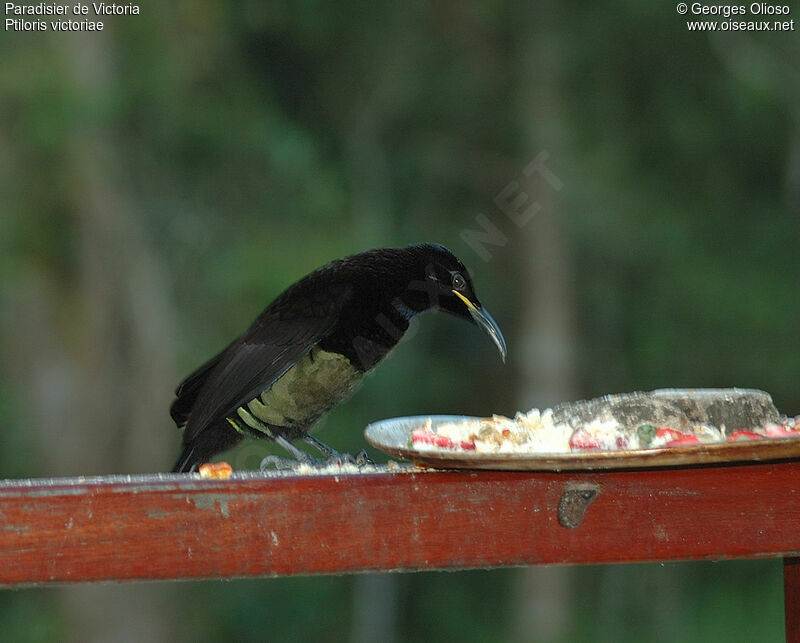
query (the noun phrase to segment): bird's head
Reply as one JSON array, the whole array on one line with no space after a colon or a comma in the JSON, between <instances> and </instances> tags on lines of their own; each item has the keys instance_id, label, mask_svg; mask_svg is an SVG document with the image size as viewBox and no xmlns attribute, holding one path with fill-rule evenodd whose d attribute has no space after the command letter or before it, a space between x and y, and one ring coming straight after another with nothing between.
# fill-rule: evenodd
<instances>
[{"instance_id":1,"label":"bird's head","mask_svg":"<svg viewBox=\"0 0 800 643\"><path fill-rule=\"evenodd\" d=\"M505 340L497 324L487 310L482 306L475 293L469 272L460 260L449 250L441 245L431 244L422 244L415 247L421 251L420 257L424 265L424 271L420 278L409 284L409 293L426 309L432 308L444 311L477 324L492 340L500 352L501 358L505 363L507 353Z\"/></svg>"}]
</instances>

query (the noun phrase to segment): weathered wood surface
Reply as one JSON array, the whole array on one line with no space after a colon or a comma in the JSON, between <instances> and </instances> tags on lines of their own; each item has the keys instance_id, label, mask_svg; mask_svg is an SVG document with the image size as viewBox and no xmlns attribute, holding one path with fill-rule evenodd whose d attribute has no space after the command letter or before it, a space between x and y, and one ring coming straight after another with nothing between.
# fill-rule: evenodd
<instances>
[{"instance_id":1,"label":"weathered wood surface","mask_svg":"<svg viewBox=\"0 0 800 643\"><path fill-rule=\"evenodd\" d=\"M57 582L148 579L212 578L539 564L568 564L800 556L800 461L722 467L583 473L437 472L359 474L331 476L276 476L239 474L229 480L202 480L189 474L85 479L0 481L0 584L8 586ZM797 564L787 567L787 594L800 591Z\"/></svg>"}]
</instances>

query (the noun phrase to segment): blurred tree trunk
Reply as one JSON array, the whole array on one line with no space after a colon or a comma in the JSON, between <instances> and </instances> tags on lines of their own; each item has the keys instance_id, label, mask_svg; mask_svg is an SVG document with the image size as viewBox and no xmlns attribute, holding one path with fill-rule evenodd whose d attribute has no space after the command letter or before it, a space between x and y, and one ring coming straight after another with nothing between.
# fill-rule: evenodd
<instances>
[{"instance_id":1,"label":"blurred tree trunk","mask_svg":"<svg viewBox=\"0 0 800 643\"><path fill-rule=\"evenodd\" d=\"M364 99L345 133L346 167L348 172L353 223L352 237L358 240L361 249L386 245L386 239L394 238L393 204L389 167L382 144L383 125L390 114L398 88L382 79ZM366 643L379 639L386 643L391 643L397 639L399 578L397 574L358 574L353 580L351 643Z\"/></svg>"},{"instance_id":2,"label":"blurred tree trunk","mask_svg":"<svg viewBox=\"0 0 800 643\"><path fill-rule=\"evenodd\" d=\"M31 396L26 408L40 444L41 461L40 472L45 475L79 475L164 470L178 435L171 436L167 410L174 382L172 362L173 318L163 272L147 239L147 233L125 194L126 143L109 124L117 115L110 112L118 81L113 64L113 31L102 31L87 39L68 35L58 40L81 113L65 146L63 162L71 178L65 205L74 216L65 225L69 257L74 258L72 279L48 267L34 269L11 296L13 316L4 316L16 343L8 348L12 362L20 365L20 385ZM87 585L60 589L70 640L85 642L175 641L174 586L114 585Z\"/></svg>"},{"instance_id":3,"label":"blurred tree trunk","mask_svg":"<svg viewBox=\"0 0 800 643\"><path fill-rule=\"evenodd\" d=\"M525 295L519 299L526 304L519 312L522 319L518 336L520 369L519 409L526 410L534 407L545 408L557 402L575 398L577 388L574 376L575 368L574 362L575 346L572 319L573 308L568 255L551 199L540 199L542 213L531 226L530 243L519 243L520 284ZM573 591L573 570L568 567L531 567L520 571L512 590L515 613L513 636L518 641L545 641L561 639L565 635L570 613L569 607Z\"/></svg>"},{"instance_id":4,"label":"blurred tree trunk","mask_svg":"<svg viewBox=\"0 0 800 643\"><path fill-rule=\"evenodd\" d=\"M575 355L576 347L571 261L561 222L564 215L555 196L560 188L537 172L528 177L521 189L539 206L536 215L521 229L518 240L508 243L516 252L521 286L518 345L520 384L518 399L520 409L545 408L557 402L575 398L577 391ZM549 1L521 9L523 23L539 26L525 34L517 59L521 65L517 86L521 91L519 127L529 142L529 158L545 153L547 167L555 173L554 166L567 156L562 135L564 125L559 98L561 57L558 26L553 15L555 4ZM512 589L514 610L513 639L521 641L549 641L563 638L567 631L573 587L573 569L566 567L531 567L520 572Z\"/></svg>"}]
</instances>

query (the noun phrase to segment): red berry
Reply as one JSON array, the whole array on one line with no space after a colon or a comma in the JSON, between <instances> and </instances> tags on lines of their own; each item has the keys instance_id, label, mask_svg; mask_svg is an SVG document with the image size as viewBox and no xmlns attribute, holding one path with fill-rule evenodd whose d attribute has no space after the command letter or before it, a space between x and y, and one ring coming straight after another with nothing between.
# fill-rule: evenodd
<instances>
[{"instance_id":1,"label":"red berry","mask_svg":"<svg viewBox=\"0 0 800 643\"><path fill-rule=\"evenodd\" d=\"M677 438L666 443L665 447L670 447L685 446L695 444L699 444L700 442L699 438L692 434L681 434L681 437Z\"/></svg>"},{"instance_id":2,"label":"red berry","mask_svg":"<svg viewBox=\"0 0 800 643\"><path fill-rule=\"evenodd\" d=\"M454 442L449 437L432 432L425 429L412 430L412 443L416 443L431 444L438 447L451 449L472 450L476 448L474 442L466 441L461 441L458 445Z\"/></svg>"},{"instance_id":3,"label":"red berry","mask_svg":"<svg viewBox=\"0 0 800 643\"><path fill-rule=\"evenodd\" d=\"M570 438L569 443L571 450L600 450L604 448L604 445L600 439L585 432L580 430L574 432Z\"/></svg>"},{"instance_id":4,"label":"red berry","mask_svg":"<svg viewBox=\"0 0 800 643\"><path fill-rule=\"evenodd\" d=\"M655 436L657 438L666 438L670 441L679 440L683 438L686 434L685 434L678 430L667 427L660 427L656 429Z\"/></svg>"},{"instance_id":5,"label":"red berry","mask_svg":"<svg viewBox=\"0 0 800 643\"><path fill-rule=\"evenodd\" d=\"M764 439L764 436L754 432L746 430L736 430L731 433L728 437L729 442L735 441L748 440L755 440Z\"/></svg>"},{"instance_id":6,"label":"red berry","mask_svg":"<svg viewBox=\"0 0 800 643\"><path fill-rule=\"evenodd\" d=\"M777 438L786 437L800 437L800 433L782 425L775 423L769 423L764 428L767 437Z\"/></svg>"}]
</instances>

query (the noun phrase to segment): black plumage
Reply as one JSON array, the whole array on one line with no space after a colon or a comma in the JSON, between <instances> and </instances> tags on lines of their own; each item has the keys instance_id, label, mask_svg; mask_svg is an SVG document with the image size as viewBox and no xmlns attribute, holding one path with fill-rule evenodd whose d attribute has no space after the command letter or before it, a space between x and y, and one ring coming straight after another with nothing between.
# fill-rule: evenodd
<instances>
[{"instance_id":1,"label":"black plumage","mask_svg":"<svg viewBox=\"0 0 800 643\"><path fill-rule=\"evenodd\" d=\"M414 315L435 308L477 323L489 334L505 359L505 343L499 329L475 296L469 274L461 262L446 248L433 244L418 244L404 247L375 249L334 261L305 276L277 297L242 335L180 383L170 413L178 427L184 427L183 451L173 470L190 471L246 436L274 439L297 456L301 453L290 443L301 438L324 450L324 446L308 434L313 424L352 390L362 376L383 359L402 337Z\"/></svg>"}]
</instances>

